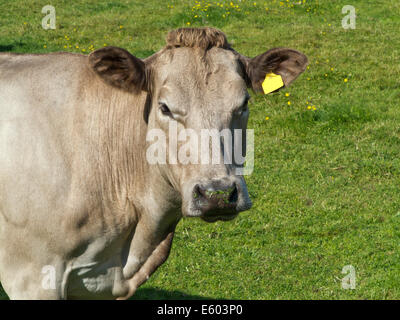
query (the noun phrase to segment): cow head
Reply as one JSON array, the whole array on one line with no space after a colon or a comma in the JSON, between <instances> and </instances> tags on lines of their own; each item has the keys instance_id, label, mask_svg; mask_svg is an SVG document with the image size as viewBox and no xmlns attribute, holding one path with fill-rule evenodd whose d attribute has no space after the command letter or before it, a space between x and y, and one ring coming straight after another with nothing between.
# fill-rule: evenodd
<instances>
[{"instance_id":1,"label":"cow head","mask_svg":"<svg viewBox=\"0 0 400 320\"><path fill-rule=\"evenodd\" d=\"M159 168L161 174L175 190L179 192L182 200L182 212L184 216L198 216L209 222L219 220L230 220L240 212L250 208L251 204L245 181L238 168L242 167L243 163L237 163L235 156L238 150L244 154L246 145L245 135L249 113L248 105L249 97L247 87L259 93L262 89L261 84L267 74L272 72L281 76L286 87L303 72L307 64L306 56L295 50L283 48L272 49L254 58L248 58L239 54L231 48L225 36L221 31L211 28L182 28L168 33L166 47L149 58L142 60L133 56L126 50L113 47L107 47L93 52L89 57L90 64L94 71L108 83L118 88L136 93L148 91L149 105L143 116L148 124L148 135L154 135L166 146L158 145L160 150L155 151L159 161L153 165ZM234 128L243 133L240 140L233 133ZM164 140L159 137L160 132L164 134Z\"/></svg>"}]
</instances>

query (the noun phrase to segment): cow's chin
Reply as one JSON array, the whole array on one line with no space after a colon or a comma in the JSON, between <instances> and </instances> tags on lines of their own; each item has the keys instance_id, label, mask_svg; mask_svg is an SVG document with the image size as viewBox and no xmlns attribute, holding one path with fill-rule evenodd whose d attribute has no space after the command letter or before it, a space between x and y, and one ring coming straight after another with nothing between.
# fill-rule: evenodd
<instances>
[{"instance_id":1,"label":"cow's chin","mask_svg":"<svg viewBox=\"0 0 400 320\"><path fill-rule=\"evenodd\" d=\"M209 223L219 221L229 221L234 219L239 215L239 211L231 211L230 209L228 213L227 210L217 210L219 209L209 211L203 213L201 210L197 209L193 209L187 211L183 210L183 216L188 217L195 217L200 218L204 221Z\"/></svg>"},{"instance_id":2,"label":"cow's chin","mask_svg":"<svg viewBox=\"0 0 400 320\"><path fill-rule=\"evenodd\" d=\"M202 216L200 218L206 222L211 223L218 221L229 221L235 219L238 215L240 213L233 213L231 214L212 215L210 215L206 214Z\"/></svg>"}]
</instances>

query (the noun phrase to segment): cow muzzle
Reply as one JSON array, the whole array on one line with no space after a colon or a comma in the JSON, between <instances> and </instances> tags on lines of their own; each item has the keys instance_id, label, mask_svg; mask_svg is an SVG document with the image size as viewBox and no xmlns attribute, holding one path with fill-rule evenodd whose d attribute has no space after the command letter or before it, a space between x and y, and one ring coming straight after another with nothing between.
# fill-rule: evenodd
<instances>
[{"instance_id":1,"label":"cow muzzle","mask_svg":"<svg viewBox=\"0 0 400 320\"><path fill-rule=\"evenodd\" d=\"M227 221L233 219L242 211L249 209L252 205L248 194L246 185L243 179L235 177L196 183L194 185L191 189L192 190L185 215L190 216L199 216L204 220L208 222L213 222L219 220Z\"/></svg>"}]
</instances>

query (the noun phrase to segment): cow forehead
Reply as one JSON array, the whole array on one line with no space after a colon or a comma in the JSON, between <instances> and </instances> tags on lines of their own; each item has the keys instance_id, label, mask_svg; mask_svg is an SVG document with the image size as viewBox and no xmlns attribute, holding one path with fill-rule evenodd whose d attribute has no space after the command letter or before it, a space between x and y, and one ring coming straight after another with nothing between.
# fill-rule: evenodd
<instances>
[{"instance_id":1,"label":"cow forehead","mask_svg":"<svg viewBox=\"0 0 400 320\"><path fill-rule=\"evenodd\" d=\"M157 83L159 87L163 86L174 87L181 90L187 89L194 93L199 90L202 96L215 90L228 89L241 89L244 83L236 56L232 51L214 47L205 52L194 48L179 48L167 50L161 60L156 69L157 77Z\"/></svg>"},{"instance_id":2,"label":"cow forehead","mask_svg":"<svg viewBox=\"0 0 400 320\"><path fill-rule=\"evenodd\" d=\"M165 51L165 55L158 64L156 71L156 87L158 87L158 99L166 103L173 108L182 110L186 112L198 108L205 109L209 108L228 111L233 109L244 100L245 95L247 95L247 88L238 63L237 58L233 52L219 48L212 48L206 52L190 48L177 48Z\"/></svg>"}]
</instances>

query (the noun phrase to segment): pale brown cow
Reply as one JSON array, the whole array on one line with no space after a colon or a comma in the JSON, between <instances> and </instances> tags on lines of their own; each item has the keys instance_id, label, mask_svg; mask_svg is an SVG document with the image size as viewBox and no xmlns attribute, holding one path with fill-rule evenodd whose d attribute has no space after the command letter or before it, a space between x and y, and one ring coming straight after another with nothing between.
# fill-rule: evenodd
<instances>
[{"instance_id":1,"label":"pale brown cow","mask_svg":"<svg viewBox=\"0 0 400 320\"><path fill-rule=\"evenodd\" d=\"M99 49L88 56L68 53L36 54L0 54L0 280L7 294L14 299L61 299L92 298L97 299L128 298L167 259L176 225L183 216L198 216L207 221L230 220L240 212L250 208L251 204L243 176L235 174L235 164L215 163L207 164L150 164L145 154L150 142L145 140L150 131L156 129L167 132L169 124L174 123L179 131L190 129L196 132L203 129L246 129L248 114L248 86L259 92L266 74L272 72L282 76L285 85L289 85L307 66L307 58L296 50L280 48L270 50L252 59L242 56L231 48L222 32L212 28L186 28L173 31L168 34L166 47L145 60L138 59L124 49L113 47Z\"/></svg>"}]
</instances>

